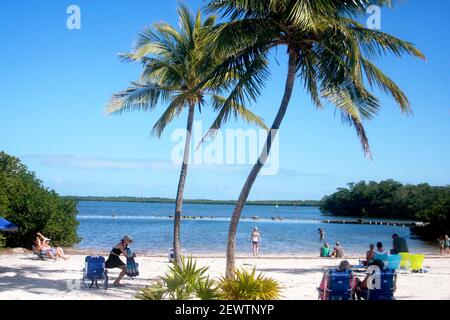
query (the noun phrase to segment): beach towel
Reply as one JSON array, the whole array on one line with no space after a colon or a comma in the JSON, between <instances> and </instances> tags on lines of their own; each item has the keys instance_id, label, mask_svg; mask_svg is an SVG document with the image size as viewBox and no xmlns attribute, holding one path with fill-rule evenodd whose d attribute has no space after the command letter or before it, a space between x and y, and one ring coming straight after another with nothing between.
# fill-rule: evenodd
<instances>
[{"instance_id":1,"label":"beach towel","mask_svg":"<svg viewBox=\"0 0 450 320\"><path fill-rule=\"evenodd\" d=\"M127 259L127 276L132 277L140 276L139 275L139 268L138 270L139 264L135 262L134 256L130 248L128 248L126 249Z\"/></svg>"}]
</instances>

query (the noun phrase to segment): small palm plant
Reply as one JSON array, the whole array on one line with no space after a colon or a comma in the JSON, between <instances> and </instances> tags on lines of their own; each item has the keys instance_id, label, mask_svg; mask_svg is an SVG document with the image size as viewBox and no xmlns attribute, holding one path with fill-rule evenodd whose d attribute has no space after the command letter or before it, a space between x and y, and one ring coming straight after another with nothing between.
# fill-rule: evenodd
<instances>
[{"instance_id":1,"label":"small palm plant","mask_svg":"<svg viewBox=\"0 0 450 320\"><path fill-rule=\"evenodd\" d=\"M257 275L255 267L251 272L244 270L236 270L233 278L222 278L220 284L221 293L220 294L221 298L225 300L274 300L279 299L281 295L280 293L281 289L279 283L275 280L269 277L266 277L261 273Z\"/></svg>"},{"instance_id":2,"label":"small palm plant","mask_svg":"<svg viewBox=\"0 0 450 320\"><path fill-rule=\"evenodd\" d=\"M156 282L150 286L141 289L135 297L142 300L162 300L166 299L173 300L186 300L190 299L211 300L218 298L218 288L216 283L204 274L208 271L207 267L198 268L196 262L192 257L187 258L181 257L181 264L175 264L169 268L169 271Z\"/></svg>"}]
</instances>

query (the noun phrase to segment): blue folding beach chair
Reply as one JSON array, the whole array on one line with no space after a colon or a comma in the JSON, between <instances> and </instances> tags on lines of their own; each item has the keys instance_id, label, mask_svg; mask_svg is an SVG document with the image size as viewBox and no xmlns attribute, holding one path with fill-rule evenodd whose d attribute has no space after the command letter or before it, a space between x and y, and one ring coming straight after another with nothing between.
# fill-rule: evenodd
<instances>
[{"instance_id":1,"label":"blue folding beach chair","mask_svg":"<svg viewBox=\"0 0 450 320\"><path fill-rule=\"evenodd\" d=\"M351 270L342 271L334 270L330 270L327 275L325 291L323 296L325 300L352 300L353 292L353 286L354 276Z\"/></svg>"},{"instance_id":2,"label":"blue folding beach chair","mask_svg":"<svg viewBox=\"0 0 450 320\"><path fill-rule=\"evenodd\" d=\"M388 269L384 270L375 272L373 277L372 282L376 287L368 289L367 296L367 300L394 300L394 295L396 288L396 271L392 269Z\"/></svg>"},{"instance_id":3,"label":"blue folding beach chair","mask_svg":"<svg viewBox=\"0 0 450 320\"><path fill-rule=\"evenodd\" d=\"M400 264L402 259L400 255L396 254L390 254L388 258L388 268L391 269L396 270L400 269Z\"/></svg>"},{"instance_id":4,"label":"blue folding beach chair","mask_svg":"<svg viewBox=\"0 0 450 320\"><path fill-rule=\"evenodd\" d=\"M92 288L95 283L97 288L101 288L100 287L98 282L100 281L100 285L106 290L108 287L108 276L107 271L105 267L105 258L100 256L86 256L85 261L85 267L83 270L82 288L86 288L87 287Z\"/></svg>"}]
</instances>

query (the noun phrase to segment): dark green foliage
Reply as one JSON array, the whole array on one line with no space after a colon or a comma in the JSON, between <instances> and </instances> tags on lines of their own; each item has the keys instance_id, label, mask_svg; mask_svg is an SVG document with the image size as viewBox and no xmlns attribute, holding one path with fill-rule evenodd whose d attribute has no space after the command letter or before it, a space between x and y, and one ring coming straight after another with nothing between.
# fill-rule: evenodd
<instances>
[{"instance_id":1,"label":"dark green foliage","mask_svg":"<svg viewBox=\"0 0 450 320\"><path fill-rule=\"evenodd\" d=\"M411 219L422 221L429 224L424 227L416 227L412 229L413 233L418 235L424 239L434 240L440 235L450 231L450 187L433 187L428 184L410 185L403 185L399 182L392 180L386 180L378 183L374 182L367 183L363 181L356 183L350 183L348 188L341 188L335 193L322 199L322 203L320 207L323 212L330 212L336 215L382 218Z\"/></svg>"},{"instance_id":2,"label":"dark green foliage","mask_svg":"<svg viewBox=\"0 0 450 320\"><path fill-rule=\"evenodd\" d=\"M434 192L435 200L426 208L417 213L417 217L422 220L430 222L429 224L423 227L416 227L412 228L412 233L417 235L424 239L435 241L440 236L446 234L450 234L450 188L447 187L434 188Z\"/></svg>"},{"instance_id":3,"label":"dark green foliage","mask_svg":"<svg viewBox=\"0 0 450 320\"><path fill-rule=\"evenodd\" d=\"M36 232L40 232L51 239L51 244L55 246L71 246L79 241L76 231L78 223L76 219L77 210L76 207L76 202L59 197L57 193L44 187L41 181L21 163L19 159L8 155L4 152L0 152L0 215L19 226L19 232L13 233L6 233L6 245L12 247L31 247L36 236Z\"/></svg>"}]
</instances>

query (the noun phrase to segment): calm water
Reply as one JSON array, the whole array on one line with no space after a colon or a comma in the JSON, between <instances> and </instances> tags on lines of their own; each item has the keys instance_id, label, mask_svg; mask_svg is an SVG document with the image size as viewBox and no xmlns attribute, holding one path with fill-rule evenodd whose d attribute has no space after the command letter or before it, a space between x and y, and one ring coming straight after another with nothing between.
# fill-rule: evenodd
<instances>
[{"instance_id":1,"label":"calm water","mask_svg":"<svg viewBox=\"0 0 450 320\"><path fill-rule=\"evenodd\" d=\"M346 251L351 254L364 253L369 244L381 241L390 249L391 241L390 234L397 233L406 237L411 251L428 253L436 251L434 247L428 243L410 238L408 227L401 227L372 225L326 224L319 221L333 218L321 213L317 207L246 206L238 228L237 241L237 252L246 254L251 253L250 236L251 229L256 225L260 230L262 241L261 254L278 254L293 255L317 253L321 244L316 230L320 227L326 231L326 241L330 243L340 241ZM79 216L78 234L83 238L77 247L83 249L100 249L109 250L120 238L123 234L131 234L135 239L133 246L136 251L165 252L171 247L172 239L173 220L168 217L174 213L174 204L152 203L82 202L78 202ZM188 216L205 217L202 219L182 220L182 246L192 253L225 253L230 214L234 207L230 205L214 205L184 204L183 215ZM272 221L271 217L281 217L283 221ZM259 220L252 220L256 215Z\"/></svg>"}]
</instances>

